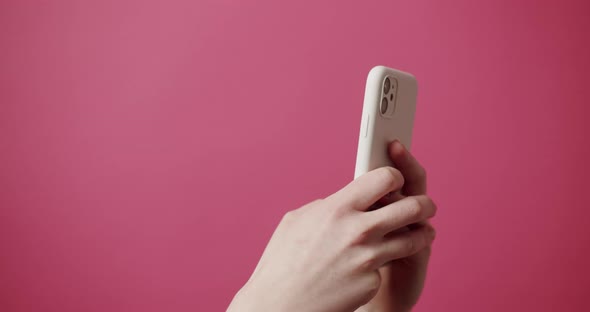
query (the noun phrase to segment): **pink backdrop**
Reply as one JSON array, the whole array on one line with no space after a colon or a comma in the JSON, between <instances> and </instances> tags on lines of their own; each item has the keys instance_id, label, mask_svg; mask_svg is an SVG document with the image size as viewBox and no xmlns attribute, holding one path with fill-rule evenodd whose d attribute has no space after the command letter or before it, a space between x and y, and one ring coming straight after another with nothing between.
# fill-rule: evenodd
<instances>
[{"instance_id":1,"label":"pink backdrop","mask_svg":"<svg viewBox=\"0 0 590 312\"><path fill-rule=\"evenodd\" d=\"M587 267L590 244L587 178L590 172L588 85L590 85L589 1L355 1L353 5L342 1L137 1L113 1L3 1L0 7L1 50L0 55L0 311L222 311L249 275L279 219L287 211L338 189L352 179L365 78L372 65L383 64L415 73L420 86L413 151L430 172L430 192L440 206L436 222L438 234L426 289L417 311L589 311L590 272Z\"/></svg>"}]
</instances>

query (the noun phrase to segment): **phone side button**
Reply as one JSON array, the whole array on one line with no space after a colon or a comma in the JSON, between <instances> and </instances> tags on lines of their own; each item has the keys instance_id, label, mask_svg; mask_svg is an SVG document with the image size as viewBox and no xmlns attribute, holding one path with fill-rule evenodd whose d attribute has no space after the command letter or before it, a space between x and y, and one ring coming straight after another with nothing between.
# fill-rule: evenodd
<instances>
[{"instance_id":1,"label":"phone side button","mask_svg":"<svg viewBox=\"0 0 590 312\"><path fill-rule=\"evenodd\" d=\"M363 130L363 137L365 137L366 138L368 134L368 130L369 126L370 118L369 114L366 114L363 119L363 127L362 132Z\"/></svg>"}]
</instances>

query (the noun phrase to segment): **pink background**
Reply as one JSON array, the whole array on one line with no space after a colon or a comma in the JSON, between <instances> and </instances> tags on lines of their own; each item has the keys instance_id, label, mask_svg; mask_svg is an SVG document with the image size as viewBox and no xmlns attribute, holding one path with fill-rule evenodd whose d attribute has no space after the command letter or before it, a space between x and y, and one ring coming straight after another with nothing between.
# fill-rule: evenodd
<instances>
[{"instance_id":1,"label":"pink background","mask_svg":"<svg viewBox=\"0 0 590 312\"><path fill-rule=\"evenodd\" d=\"M430 193L439 203L438 234L426 289L416 311L589 311L590 272L587 267L590 244L588 195L590 114L588 95L590 64L590 5L588 1L356 1L351 4L344 1L116 1L3 1L0 7L0 311L222 311L249 275L282 214L313 199L330 194L352 179L365 78L371 66L382 64L415 73L420 85L413 150L429 171Z\"/></svg>"}]
</instances>

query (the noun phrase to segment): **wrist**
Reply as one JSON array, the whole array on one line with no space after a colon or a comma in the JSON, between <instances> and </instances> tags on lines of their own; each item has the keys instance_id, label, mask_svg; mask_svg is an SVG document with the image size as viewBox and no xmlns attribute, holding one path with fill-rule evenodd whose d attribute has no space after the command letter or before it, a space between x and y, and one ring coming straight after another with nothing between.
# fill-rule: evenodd
<instances>
[{"instance_id":1,"label":"wrist","mask_svg":"<svg viewBox=\"0 0 590 312\"><path fill-rule=\"evenodd\" d=\"M249 312L260 311L256 304L255 305L256 300L252 298L246 293L244 288L241 288L235 295L226 311L227 312Z\"/></svg>"},{"instance_id":2,"label":"wrist","mask_svg":"<svg viewBox=\"0 0 590 312\"><path fill-rule=\"evenodd\" d=\"M237 296L234 297L226 311L227 312L251 312L258 311L257 307L251 302L250 302L244 298L241 298Z\"/></svg>"},{"instance_id":3,"label":"wrist","mask_svg":"<svg viewBox=\"0 0 590 312\"><path fill-rule=\"evenodd\" d=\"M273 300L274 297L272 293L258 291L250 285L246 284L237 292L226 312L248 312L271 311L289 311L283 305L283 300Z\"/></svg>"}]
</instances>

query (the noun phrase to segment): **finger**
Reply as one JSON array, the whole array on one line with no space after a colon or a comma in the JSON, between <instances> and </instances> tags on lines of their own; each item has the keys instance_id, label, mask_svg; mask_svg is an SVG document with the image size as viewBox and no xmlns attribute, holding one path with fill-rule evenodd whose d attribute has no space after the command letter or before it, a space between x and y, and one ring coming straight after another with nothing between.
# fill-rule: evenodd
<instances>
[{"instance_id":1,"label":"finger","mask_svg":"<svg viewBox=\"0 0 590 312\"><path fill-rule=\"evenodd\" d=\"M374 206L375 206L374 209L369 209L372 210L377 209L383 207L392 203L400 200L406 197L407 196L402 195L401 189L397 191L388 193L377 201Z\"/></svg>"},{"instance_id":2,"label":"finger","mask_svg":"<svg viewBox=\"0 0 590 312\"><path fill-rule=\"evenodd\" d=\"M430 222L430 220L424 220L413 224L411 224L407 226L409 229L413 229L422 227L427 226L432 226Z\"/></svg>"},{"instance_id":3,"label":"finger","mask_svg":"<svg viewBox=\"0 0 590 312\"><path fill-rule=\"evenodd\" d=\"M426 193L426 185L425 170L416 160L406 148L400 142L396 140L389 147L389 153L393 161L397 159L397 163L394 162L396 167L400 167L402 173L406 180L403 189L398 191L389 193L380 199L370 210L374 210L395 202L405 197L404 195L417 195ZM409 157L409 161L404 161L404 157ZM408 178L413 181L410 183L408 182ZM421 177L423 178L416 179L416 177Z\"/></svg>"},{"instance_id":4,"label":"finger","mask_svg":"<svg viewBox=\"0 0 590 312\"><path fill-rule=\"evenodd\" d=\"M423 222L433 217L436 213L436 205L428 196L424 195L407 197L380 209L369 212L362 217L370 220L366 222L371 225L372 232L376 235L386 235L386 234L416 223Z\"/></svg>"},{"instance_id":5,"label":"finger","mask_svg":"<svg viewBox=\"0 0 590 312\"><path fill-rule=\"evenodd\" d=\"M393 235L386 238L384 240L379 246L379 250L377 251L379 260L377 262L380 266L393 260L404 258L408 257L417 253L423 249L431 245L432 241L434 240L435 234L434 229L430 226L424 226L417 228Z\"/></svg>"},{"instance_id":6,"label":"finger","mask_svg":"<svg viewBox=\"0 0 590 312\"><path fill-rule=\"evenodd\" d=\"M386 239L391 238L400 233L402 233L414 230L420 229L425 227L429 227L429 229L428 230L433 232L434 235L436 231L434 228L429 221L430 220L424 220L426 221L422 221L408 225L392 232L386 233L388 234L384 236Z\"/></svg>"},{"instance_id":7,"label":"finger","mask_svg":"<svg viewBox=\"0 0 590 312\"><path fill-rule=\"evenodd\" d=\"M390 167L382 167L371 171L359 177L340 190L329 197L331 199L337 202L337 206L349 207L353 209L365 211L382 197L391 192L401 189L404 183L404 178L398 169Z\"/></svg>"},{"instance_id":8,"label":"finger","mask_svg":"<svg viewBox=\"0 0 590 312\"><path fill-rule=\"evenodd\" d=\"M403 191L405 195L417 195L426 193L426 171L408 150L404 147L402 143L396 140L389 145L389 154L394 165L403 174L406 183L404 184Z\"/></svg>"}]
</instances>

